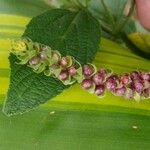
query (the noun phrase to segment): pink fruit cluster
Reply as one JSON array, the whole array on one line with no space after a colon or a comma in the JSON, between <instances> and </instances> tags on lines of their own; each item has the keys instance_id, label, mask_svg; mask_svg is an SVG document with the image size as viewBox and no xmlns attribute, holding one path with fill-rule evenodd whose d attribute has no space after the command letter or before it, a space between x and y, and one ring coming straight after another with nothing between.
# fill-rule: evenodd
<instances>
[{"instance_id":1,"label":"pink fruit cluster","mask_svg":"<svg viewBox=\"0 0 150 150\"><path fill-rule=\"evenodd\" d=\"M68 56L62 57L61 56L57 51L53 51L51 55L51 60L53 61L48 64L46 64L45 68L49 68L46 70L48 70L52 73L49 74L52 75L60 80L65 84L68 85L66 84L71 84L77 80L75 78L78 73L77 70L78 72L78 67L80 67L76 64L75 66L75 61L73 61L72 57ZM35 56L30 59L29 61L29 65L33 67L42 61L46 61L47 60L46 58L48 57L43 57L43 59L39 59L41 58L41 55L37 56ZM43 71L45 71L44 69Z\"/></svg>"},{"instance_id":2,"label":"pink fruit cluster","mask_svg":"<svg viewBox=\"0 0 150 150\"><path fill-rule=\"evenodd\" d=\"M126 98L127 99L133 99L137 100L150 98L150 72L146 72L134 71L130 73L126 73L118 75L117 74L113 74L109 71L105 69L101 69L94 73L94 68L91 66L93 65L84 65L83 68L83 73L84 79L81 84L83 88L88 90L91 91L90 89L93 89L93 93L100 97L104 95L106 90L112 93L117 96L122 96Z\"/></svg>"},{"instance_id":3,"label":"pink fruit cluster","mask_svg":"<svg viewBox=\"0 0 150 150\"><path fill-rule=\"evenodd\" d=\"M96 95L100 97L104 96L106 91L108 91L117 96L122 96L127 99L133 99L137 100L150 98L150 72L132 71L134 72L129 73L117 74L113 74L110 70L102 68L98 70L97 69L93 64L86 64L82 66L81 65L78 61L73 58L74 57L68 56L62 57L60 53L59 52L55 50L51 50L51 48L47 46L43 45L39 43L34 43L30 40L22 40L14 43L13 47L11 52L20 60L21 64L23 64L27 63L29 67L31 67L35 72L39 73L44 72L44 74L48 76L52 76L61 80L63 84L67 85L76 82L80 83L83 88Z\"/></svg>"}]
</instances>

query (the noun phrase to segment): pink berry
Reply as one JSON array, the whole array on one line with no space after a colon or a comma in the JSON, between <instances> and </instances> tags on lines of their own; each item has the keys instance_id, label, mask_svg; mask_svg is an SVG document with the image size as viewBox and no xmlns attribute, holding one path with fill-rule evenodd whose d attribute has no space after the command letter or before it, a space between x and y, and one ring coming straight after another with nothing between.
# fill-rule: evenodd
<instances>
[{"instance_id":1,"label":"pink berry","mask_svg":"<svg viewBox=\"0 0 150 150\"><path fill-rule=\"evenodd\" d=\"M106 83L106 88L111 91L114 91L117 86L116 82L113 80L108 80Z\"/></svg>"},{"instance_id":2,"label":"pink berry","mask_svg":"<svg viewBox=\"0 0 150 150\"><path fill-rule=\"evenodd\" d=\"M65 70L61 71L61 72L59 76L59 79L63 81L64 80L68 79L69 76L67 71Z\"/></svg>"},{"instance_id":3,"label":"pink berry","mask_svg":"<svg viewBox=\"0 0 150 150\"><path fill-rule=\"evenodd\" d=\"M115 94L117 96L123 96L125 94L126 88L124 87L120 88L115 89L114 95Z\"/></svg>"},{"instance_id":4,"label":"pink berry","mask_svg":"<svg viewBox=\"0 0 150 150\"><path fill-rule=\"evenodd\" d=\"M117 85L118 77L115 75L113 75L109 77L106 82L106 88L111 91L114 91L116 89Z\"/></svg>"},{"instance_id":5,"label":"pink berry","mask_svg":"<svg viewBox=\"0 0 150 150\"><path fill-rule=\"evenodd\" d=\"M130 76L127 74L120 76L120 82L124 85L128 85L131 81Z\"/></svg>"},{"instance_id":6,"label":"pink berry","mask_svg":"<svg viewBox=\"0 0 150 150\"><path fill-rule=\"evenodd\" d=\"M103 95L105 90L105 86L103 85L97 85L95 89L95 92L94 93L98 96Z\"/></svg>"},{"instance_id":7,"label":"pink berry","mask_svg":"<svg viewBox=\"0 0 150 150\"><path fill-rule=\"evenodd\" d=\"M107 76L108 73L106 69L102 68L97 72L101 74L101 76Z\"/></svg>"},{"instance_id":8,"label":"pink berry","mask_svg":"<svg viewBox=\"0 0 150 150\"><path fill-rule=\"evenodd\" d=\"M40 57L36 56L32 57L29 61L29 64L32 65L37 65L40 61Z\"/></svg>"},{"instance_id":9,"label":"pink berry","mask_svg":"<svg viewBox=\"0 0 150 150\"><path fill-rule=\"evenodd\" d=\"M92 65L87 64L83 66L83 74L85 77L89 77L94 73L94 69Z\"/></svg>"},{"instance_id":10,"label":"pink berry","mask_svg":"<svg viewBox=\"0 0 150 150\"><path fill-rule=\"evenodd\" d=\"M143 85L139 80L135 80L134 82L133 80L133 86L132 84L133 90L134 88L136 92L140 93L143 89L144 86Z\"/></svg>"},{"instance_id":11,"label":"pink berry","mask_svg":"<svg viewBox=\"0 0 150 150\"><path fill-rule=\"evenodd\" d=\"M130 76L132 80L141 80L141 77L139 72L138 71L134 71L130 73L132 74Z\"/></svg>"},{"instance_id":12,"label":"pink berry","mask_svg":"<svg viewBox=\"0 0 150 150\"><path fill-rule=\"evenodd\" d=\"M67 67L69 65L69 61L68 57L62 57L60 61L60 65L63 67Z\"/></svg>"},{"instance_id":13,"label":"pink berry","mask_svg":"<svg viewBox=\"0 0 150 150\"><path fill-rule=\"evenodd\" d=\"M108 78L113 80L116 81L118 80L118 77L116 74L112 75Z\"/></svg>"},{"instance_id":14,"label":"pink berry","mask_svg":"<svg viewBox=\"0 0 150 150\"><path fill-rule=\"evenodd\" d=\"M47 56L44 52L40 54L41 61L42 60L46 60L47 58Z\"/></svg>"},{"instance_id":15,"label":"pink berry","mask_svg":"<svg viewBox=\"0 0 150 150\"><path fill-rule=\"evenodd\" d=\"M94 78L92 78L94 83L97 85L98 85L102 84L104 80L104 75L103 77L100 73L96 73L93 77Z\"/></svg>"},{"instance_id":16,"label":"pink berry","mask_svg":"<svg viewBox=\"0 0 150 150\"><path fill-rule=\"evenodd\" d=\"M150 80L150 73L141 73L141 76L143 80Z\"/></svg>"},{"instance_id":17,"label":"pink berry","mask_svg":"<svg viewBox=\"0 0 150 150\"><path fill-rule=\"evenodd\" d=\"M75 67L73 66L72 66L68 68L69 75L73 76L77 74L77 71Z\"/></svg>"},{"instance_id":18,"label":"pink berry","mask_svg":"<svg viewBox=\"0 0 150 150\"><path fill-rule=\"evenodd\" d=\"M81 84L84 89L88 89L92 87L93 83L91 79L84 79Z\"/></svg>"}]
</instances>

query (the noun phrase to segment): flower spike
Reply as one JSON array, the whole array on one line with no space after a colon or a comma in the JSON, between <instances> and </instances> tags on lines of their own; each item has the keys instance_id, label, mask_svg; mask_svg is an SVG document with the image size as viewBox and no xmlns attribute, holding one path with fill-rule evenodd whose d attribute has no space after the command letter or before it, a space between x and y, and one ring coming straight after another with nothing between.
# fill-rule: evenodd
<instances>
[{"instance_id":1,"label":"flower spike","mask_svg":"<svg viewBox=\"0 0 150 150\"><path fill-rule=\"evenodd\" d=\"M65 85L70 85L76 82L81 84L82 88L86 90L90 93L94 94L101 98L101 97L105 96L106 91L110 92L116 96L121 96L127 99L134 99L137 101L150 98L150 72L131 71L131 73L115 74L110 70L103 68L97 69L95 65L89 63L82 65L76 60L71 56L61 56L58 50L53 50L48 46L35 42L33 42L27 38L12 41L12 47L11 52L20 60L19 64L26 64L33 69L34 72L39 73L43 72L47 76L51 76L57 78Z\"/></svg>"}]
</instances>

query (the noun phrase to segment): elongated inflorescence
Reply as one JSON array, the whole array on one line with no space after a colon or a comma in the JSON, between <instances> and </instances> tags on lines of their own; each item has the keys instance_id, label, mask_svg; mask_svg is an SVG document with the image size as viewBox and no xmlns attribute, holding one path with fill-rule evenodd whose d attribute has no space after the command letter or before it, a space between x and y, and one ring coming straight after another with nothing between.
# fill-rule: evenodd
<instances>
[{"instance_id":1,"label":"elongated inflorescence","mask_svg":"<svg viewBox=\"0 0 150 150\"><path fill-rule=\"evenodd\" d=\"M85 89L99 97L103 97L107 91L108 91L117 96L122 96L127 99L134 99L138 101L142 99L146 99L150 98L150 72L134 71L128 73L118 74L114 74L111 70L103 68L97 70L96 66L89 63L82 66L80 63L71 56L62 56L57 50L53 50L48 46L39 43L33 42L29 38L17 40L12 42L12 47L11 52L20 60L19 64L26 64L33 69L36 73L43 73L47 76L51 76L59 79L63 84L67 85L72 84L76 82L80 83L83 89Z\"/></svg>"}]
</instances>

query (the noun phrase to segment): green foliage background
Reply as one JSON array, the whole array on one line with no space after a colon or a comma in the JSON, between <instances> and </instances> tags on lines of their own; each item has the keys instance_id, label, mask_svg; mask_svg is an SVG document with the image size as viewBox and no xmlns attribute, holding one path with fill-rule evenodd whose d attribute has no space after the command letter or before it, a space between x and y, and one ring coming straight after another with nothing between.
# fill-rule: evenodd
<instances>
[{"instance_id":1,"label":"green foliage background","mask_svg":"<svg viewBox=\"0 0 150 150\"><path fill-rule=\"evenodd\" d=\"M85 91L81 89L79 85L75 85L62 93L51 101L35 110L25 114L8 118L1 111L0 116L0 150L27 150L25 149L34 150L78 150L134 150L149 150L150 148L150 104L149 100L146 100L139 103L132 101L127 101L122 98L112 96L114 95L108 94L104 99L99 99L95 96L89 94ZM25 27L33 16L37 15L49 8L45 3L39 0L34 1L24 0L23 1L17 0L0 0L0 102L1 108L5 98L9 82L9 64L8 57L10 45L10 39L19 37L23 34ZM138 68L142 70L149 70L150 62L134 54L129 50L121 47L117 44L106 39L102 39L101 44L101 51L99 51L94 62L97 67L107 67L112 69L118 73L130 71Z\"/></svg>"}]
</instances>

